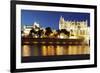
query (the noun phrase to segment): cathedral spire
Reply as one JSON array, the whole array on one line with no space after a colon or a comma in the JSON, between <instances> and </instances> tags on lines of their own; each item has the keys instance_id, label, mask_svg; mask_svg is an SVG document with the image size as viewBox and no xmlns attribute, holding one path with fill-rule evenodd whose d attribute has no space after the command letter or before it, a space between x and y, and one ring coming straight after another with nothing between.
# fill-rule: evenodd
<instances>
[{"instance_id":1,"label":"cathedral spire","mask_svg":"<svg viewBox=\"0 0 100 73\"><path fill-rule=\"evenodd\" d=\"M61 15L60 18L59 24L63 24L64 23L64 19Z\"/></svg>"}]
</instances>

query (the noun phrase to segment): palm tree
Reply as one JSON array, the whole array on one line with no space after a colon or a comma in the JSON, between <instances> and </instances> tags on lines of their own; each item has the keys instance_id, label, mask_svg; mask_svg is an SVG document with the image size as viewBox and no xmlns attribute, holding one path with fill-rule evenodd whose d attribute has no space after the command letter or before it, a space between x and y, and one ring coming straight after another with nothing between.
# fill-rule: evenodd
<instances>
[{"instance_id":1,"label":"palm tree","mask_svg":"<svg viewBox=\"0 0 100 73\"><path fill-rule=\"evenodd\" d=\"M31 37L35 36L32 34L37 34L37 33L34 28L31 28L30 33L29 31L29 36Z\"/></svg>"},{"instance_id":2,"label":"palm tree","mask_svg":"<svg viewBox=\"0 0 100 73\"><path fill-rule=\"evenodd\" d=\"M46 30L45 34L48 38L52 32L51 28L49 27L48 27L44 30Z\"/></svg>"},{"instance_id":3,"label":"palm tree","mask_svg":"<svg viewBox=\"0 0 100 73\"><path fill-rule=\"evenodd\" d=\"M41 37L43 34L43 29L39 29L37 32L39 38L41 38Z\"/></svg>"},{"instance_id":4,"label":"palm tree","mask_svg":"<svg viewBox=\"0 0 100 73\"><path fill-rule=\"evenodd\" d=\"M59 29L55 31L57 31L57 36L60 36L61 31Z\"/></svg>"},{"instance_id":5,"label":"palm tree","mask_svg":"<svg viewBox=\"0 0 100 73\"><path fill-rule=\"evenodd\" d=\"M65 29L61 29L61 33L63 33L69 37L70 36L70 32Z\"/></svg>"}]
</instances>

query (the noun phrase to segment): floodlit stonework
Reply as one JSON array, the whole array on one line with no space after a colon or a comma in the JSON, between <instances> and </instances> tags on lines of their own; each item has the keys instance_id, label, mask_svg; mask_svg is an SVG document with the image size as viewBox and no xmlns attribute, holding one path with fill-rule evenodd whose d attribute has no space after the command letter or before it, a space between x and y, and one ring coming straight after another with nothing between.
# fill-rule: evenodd
<instances>
[{"instance_id":1,"label":"floodlit stonework","mask_svg":"<svg viewBox=\"0 0 100 73\"><path fill-rule=\"evenodd\" d=\"M86 19L86 21L73 21L65 20L61 15L59 22L59 29L62 30L60 29L65 29L70 32L70 37L78 37L83 38L89 40L89 35L90 31L89 33L89 27Z\"/></svg>"}]
</instances>

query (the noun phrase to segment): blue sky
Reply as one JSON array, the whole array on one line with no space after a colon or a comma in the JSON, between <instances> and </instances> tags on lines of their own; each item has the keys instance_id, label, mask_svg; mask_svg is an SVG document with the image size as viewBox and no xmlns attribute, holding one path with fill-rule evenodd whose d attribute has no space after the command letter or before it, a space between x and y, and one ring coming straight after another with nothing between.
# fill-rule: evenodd
<instances>
[{"instance_id":1,"label":"blue sky","mask_svg":"<svg viewBox=\"0 0 100 73\"><path fill-rule=\"evenodd\" d=\"M85 20L83 21L87 20L88 22L88 26L90 26L90 14L88 13L83 13L69 12L62 12L48 11L43 11L29 10L21 10L21 25L31 25L35 23L33 22L37 22L37 23L41 25L39 26L46 28L47 27L51 27L53 29L58 29L59 27L59 21L61 16L66 20L70 20L75 21L73 20L77 21L81 21Z\"/></svg>"}]
</instances>

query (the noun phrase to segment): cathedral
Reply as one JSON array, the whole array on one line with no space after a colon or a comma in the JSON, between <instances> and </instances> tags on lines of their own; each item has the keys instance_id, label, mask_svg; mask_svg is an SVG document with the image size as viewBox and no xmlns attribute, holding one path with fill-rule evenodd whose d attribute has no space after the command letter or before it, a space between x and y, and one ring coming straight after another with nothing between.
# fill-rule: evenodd
<instances>
[{"instance_id":1,"label":"cathedral","mask_svg":"<svg viewBox=\"0 0 100 73\"><path fill-rule=\"evenodd\" d=\"M73 37L71 36L75 37L79 38L77 37L82 38L86 39L84 40L89 40L89 32L90 34L89 29L90 27L88 25L87 20L83 21L74 21L76 20L73 21L69 20L71 21L67 20L65 20L61 15L59 22L59 29L62 30L60 29L65 29L70 32L70 37Z\"/></svg>"}]
</instances>

